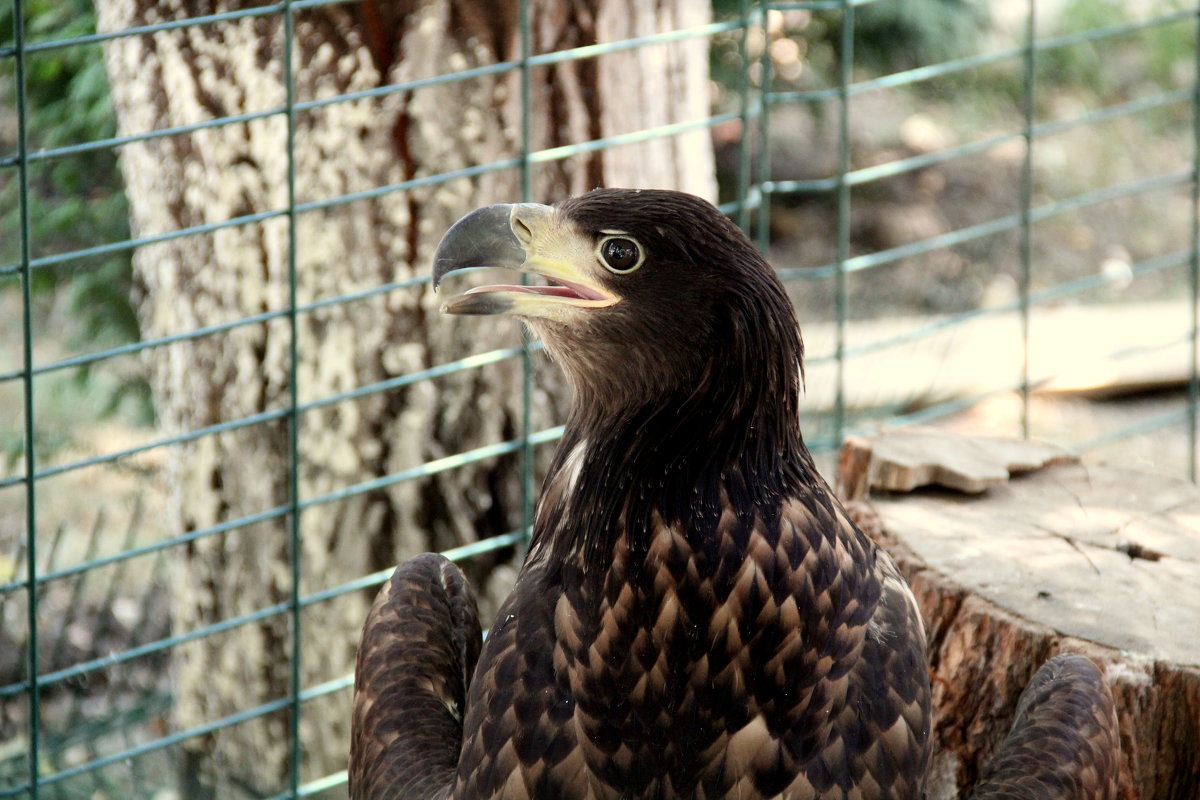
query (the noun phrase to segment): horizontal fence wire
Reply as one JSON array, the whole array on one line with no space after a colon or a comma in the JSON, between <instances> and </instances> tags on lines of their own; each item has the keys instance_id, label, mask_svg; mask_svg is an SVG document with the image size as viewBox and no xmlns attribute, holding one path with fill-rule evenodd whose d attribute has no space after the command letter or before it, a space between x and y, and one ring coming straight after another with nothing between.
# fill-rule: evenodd
<instances>
[{"instance_id":1,"label":"horizontal fence wire","mask_svg":"<svg viewBox=\"0 0 1200 800\"><path fill-rule=\"evenodd\" d=\"M532 168L624 146L693 133L739 129L733 197L720 205L766 249L784 203L831 202L835 215L830 255L814 265L775 260L779 275L791 290L833 285L833 349L809 354L808 366L834 365L837 385L831 424L808 438L815 451L835 449L845 431L867 431L879 424L930 424L1003 394L1023 395L1026 420L1034 385L1027 371L1021 383L876 416L857 416L847 406L844 367L867 356L894 351L896 358L942 334L995 317L1022 316L1026 352L1038 346L1027 325L1036 313L1066 302L1084 302L1114 282L1101 272L1033 285L1041 267L1031 242L1044 225L1121 203L1150 204L1186 194L1191 208L1187 245L1128 260L1125 281L1179 275L1190 297L1189 328L1156 348L1189 347L1185 404L1069 444L1085 452L1177 427L1187 429L1189 473L1196 476L1200 275L1197 221L1200 204L1200 54L1198 9L1171 7L1145 17L1047 36L1036 35L1034 1L1026 4L1025 42L892 71L860 67L864 14L893 0L742 1L735 12L705 24L545 53L533 52L529 1L519 3L518 58L309 100L296 98L293 71L296 14L338 2L298 0L73 37L30 36L28 4L14 0L11 44L0 45L0 66L10 63L16 138L0 159L0 179L17 185L16 246L5 253L0 280L20 284L21 358L0 368L0 389L19 386L20 457L16 468L0 476L0 497L21 496L20 571L0 572L0 603L19 603L26 627L24 677L0 682L0 705L23 703L25 745L18 759L0 752L0 797L67 797L104 784L107 772L170 753L190 740L268 717L286 715L291 754L287 786L277 799L344 792L345 771L307 779L300 730L310 703L349 693L352 678L342 675L305 686L301 661L303 640L322 635L301 622L304 610L373 590L388 578L389 568L313 590L301 585L303 512L501 457L520 457L523 517L518 529L443 551L451 560L464 561L521 547L531 527L535 456L562 438L562 425L536 428L532 421L533 361L540 343L495 348L303 401L298 376L301 319L329 308L424 291L431 279L425 274L300 302L297 296L296 231L298 218L350 204L503 172L520 174L522 200L532 200ZM30 61L84 49L98 61L106 43L252 19L280 21L286 101L279 106L155 129L30 149L31 116L42 112L27 100ZM225 220L66 248L38 238L31 220L31 168L49 168L73 159L118 154L127 147L275 118L287 122L287 206L249 211ZM36 346L51 334L36 329L39 276L96 271L108 257L127 258L141 247L285 219L289 238L287 306L222 322L65 354ZM134 442L82 456L40 448L42 383L126 361L153 359L159 350L273 323L290 329L288 397L276 408L187 430L144 429ZM283 503L190 530L165 531L146 542L131 537L113 552L99 552L93 539L82 552L48 553L39 515L47 488L86 471L128 466L205 439L271 423L287 426L291 494ZM522 149L498 159L319 199L297 200L295 148L296 122L312 112L516 73L522 77ZM55 591L110 571L180 558L189 547L273 521L287 525L290 585L286 599L181 632L158 633L110 652L43 661L50 635L43 612ZM272 619L285 619L291 632L289 692L205 723L151 734L66 759L44 732L43 698L102 681L109 670L171 656L179 647ZM299 485L305 430L317 411L513 361L522 367L523 416L518 434L374 477L304 496ZM531 71L647 48L700 40L733 42L741 62L730 102L705 116L538 149L532 146ZM845 334L854 324L850 283L905 262L1006 237L1021 238L1024 279L1017 298L937 316L869 342L850 344ZM852 223L860 192L977 159L1013 146L1022 146L1026 181L1013 197L1019 209L892 246L869 248L858 243ZM917 92L989 69L1020 74L1025 116L970 140L861 164L853 141L856 104L880 93ZM1075 113L1044 115L1035 69L1064 53L1133 39L1191 25L1192 73L1188 83L1117 97ZM1188 160L1166 171L1056 196L1039 188L1036 155L1050 138L1172 113L1189 116ZM812 178L776 177L768 156L780 114L799 110L836 121L838 150L832 171ZM796 87L779 75L768 43L806 37L814 19L831 27L829 80ZM1117 361L1142 358L1146 352L1133 348L1106 354ZM163 788L150 778L144 796Z\"/></svg>"}]
</instances>

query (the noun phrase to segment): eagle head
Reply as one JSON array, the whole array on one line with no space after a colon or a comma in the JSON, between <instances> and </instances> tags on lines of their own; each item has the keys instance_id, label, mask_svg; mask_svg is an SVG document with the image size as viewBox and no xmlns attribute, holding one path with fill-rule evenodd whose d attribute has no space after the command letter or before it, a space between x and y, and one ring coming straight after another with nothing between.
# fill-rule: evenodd
<instances>
[{"instance_id":1,"label":"eagle head","mask_svg":"<svg viewBox=\"0 0 1200 800\"><path fill-rule=\"evenodd\" d=\"M435 254L434 287L451 271L477 266L508 267L546 281L526 285L491 285L475 288L446 302L442 310L451 314L508 314L522 319L544 342L551 356L564 368L576 392L596 407L625 406L734 379L743 386L765 362L781 362L777 380L793 385L772 387L785 396L797 394L802 348L792 306L774 272L742 232L708 201L685 193L661 190L599 189L552 206L528 203L486 206L462 218L446 233Z\"/></svg>"}]
</instances>

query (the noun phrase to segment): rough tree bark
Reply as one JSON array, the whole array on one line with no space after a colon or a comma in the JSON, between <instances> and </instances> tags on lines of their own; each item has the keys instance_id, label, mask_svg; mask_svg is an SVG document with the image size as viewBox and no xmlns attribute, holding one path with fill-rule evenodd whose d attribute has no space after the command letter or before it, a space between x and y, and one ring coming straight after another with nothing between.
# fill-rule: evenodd
<instances>
[{"instance_id":1,"label":"rough tree bark","mask_svg":"<svg viewBox=\"0 0 1200 800\"><path fill-rule=\"evenodd\" d=\"M183 432L286 407L293 379L303 403L416 371L498 342L519 342L515 325L474 320L469 326L438 319L431 291L421 287L303 312L298 321L299 369L289 370L290 323L283 316L158 348L148 356L162 430ZM317 201L512 157L521 145L519 74L511 73L309 109L296 115L295 175L299 203ZM510 362L307 410L300 424L300 497L311 498L478 445L520 433L519 364ZM298 101L325 98L516 58L516 1L417 0L367 1L297 12L293 74ZM512 459L502 459L309 507L301 515L303 592L310 593L393 564L406 556L513 529L519 522L519 491ZM107 63L121 134L141 133L284 106L282 17L271 14L118 39L105 44ZM287 207L286 119L278 115L125 145L120 153L136 234L142 238ZM301 304L427 273L428 256L444 229L467 209L490 202L519 199L518 174L511 169L307 211L296 217L298 293ZM283 309L288 305L288 220L276 217L140 247L134 257L144 334L155 338ZM534 149L704 117L708 99L707 42L693 41L534 69ZM204 437L171 450L168 468L171 513L154 536L195 531L285 505L289 498L287 423L276 419ZM279 516L189 542L181 551L172 616L178 634L287 602L290 586L288 518ZM279 614L190 643L175 650L176 726L185 730L286 696L289 682L290 618ZM673 187L715 196L709 133L701 132L550 163L535 171L535 200L551 201L601 184ZM289 756L285 710L188 740L190 793L270 795L282 788ZM570 3L535 0L531 6L535 53L704 23L710 14L707 0L580 0ZM370 599L362 592L311 606L303 612L303 684L310 686L351 672L355 640ZM349 698L345 691L305 704L301 719L304 780L326 774L344 765ZM262 4L201 0L95 0L104 32ZM553 390L538 393L538 420L556 420L563 399Z\"/></svg>"}]
</instances>

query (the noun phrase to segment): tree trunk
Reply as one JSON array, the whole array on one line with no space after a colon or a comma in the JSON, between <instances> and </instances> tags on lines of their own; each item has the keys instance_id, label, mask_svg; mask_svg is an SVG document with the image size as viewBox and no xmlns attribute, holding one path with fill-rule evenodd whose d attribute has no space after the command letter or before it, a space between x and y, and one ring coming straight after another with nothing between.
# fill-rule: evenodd
<instances>
[{"instance_id":1,"label":"tree trunk","mask_svg":"<svg viewBox=\"0 0 1200 800\"><path fill-rule=\"evenodd\" d=\"M1200 644L1196 636L1200 607L1200 544L1195 525L1200 516L1200 491L1184 481L1103 465L1083 466L1056 448L1027 442L900 431L867 440L852 437L843 448L839 481L861 526L891 551L909 581L926 620L934 693L934 759L928 794L930 800L965 798L1012 722L1018 697L1040 664L1060 652L1078 652L1095 660L1111 686L1120 728L1120 797L1126 800L1188 800L1200 796ZM868 505L855 498L868 483L873 494ZM945 488L913 494L897 494L930 484ZM1006 474L1031 473L1008 481Z\"/></svg>"},{"instance_id":2,"label":"tree trunk","mask_svg":"<svg viewBox=\"0 0 1200 800\"><path fill-rule=\"evenodd\" d=\"M291 328L286 314L156 348L149 356L161 430L181 433L286 408L294 380L301 404L401 376L480 350L520 343L512 321L442 320L428 285L303 311L297 316L297 369L290 369ZM294 160L297 201L311 203L505 159L520 153L520 74L510 72L297 111ZM304 502L456 452L514 437L521 432L520 362L512 360L305 410L299 426L299 496ZM518 58L517 2L410 1L354 3L296 12L293 72L296 100L304 102ZM515 529L520 525L519 469L511 456L306 506L300 516L302 593L307 595L388 566L409 555ZM284 107L283 21L276 13L117 39L106 44L106 58L121 134L139 133ZM481 204L520 199L518 170L510 168L297 213L296 292L301 305L428 274L428 259L442 232L460 215ZM148 237L288 207L287 123L283 113L262 118L124 145L120 154L137 237ZM134 254L144 335L157 338L288 309L289 220L283 215L143 246ZM532 69L534 150L707 115L707 42L702 39ZM170 448L170 514L154 537L178 536L287 506L290 496L288 422L284 417L216 433ZM179 635L288 602L291 588L289 521L285 513L191 540L180 548L172 619ZM175 650L177 728L190 729L288 696L291 623L286 611L187 643ZM542 164L534 172L534 200L551 201L600 185L669 186L715 197L710 139L701 131ZM190 792L267 795L283 790L290 756L286 708L188 740ZM707 22L710 6L703 0L584 0L567 4L536 0L531 5L534 51L544 52ZM305 607L301 622L303 687L348 675L370 594L362 591ZM303 704L303 781L340 769L346 757L349 694L347 689ZM103 31L227 11L256 3L140 0L96 0ZM538 380L535 427L561 421L561 384Z\"/></svg>"}]
</instances>

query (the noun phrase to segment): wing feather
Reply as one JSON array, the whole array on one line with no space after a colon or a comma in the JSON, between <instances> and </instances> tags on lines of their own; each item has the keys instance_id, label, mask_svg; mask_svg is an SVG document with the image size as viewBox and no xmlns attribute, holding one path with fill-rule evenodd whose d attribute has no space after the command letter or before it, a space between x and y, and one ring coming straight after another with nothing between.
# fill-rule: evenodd
<instances>
[{"instance_id":1,"label":"wing feather","mask_svg":"<svg viewBox=\"0 0 1200 800\"><path fill-rule=\"evenodd\" d=\"M447 796L459 758L466 691L481 648L481 630L474 596L460 570L445 558L427 552L400 565L378 593L364 626L356 663L349 770L350 795L353 800L431 800Z\"/></svg>"},{"instance_id":2,"label":"wing feather","mask_svg":"<svg viewBox=\"0 0 1200 800\"><path fill-rule=\"evenodd\" d=\"M1120 748L1116 713L1111 691L1099 668L1089 659L1079 654L1062 654L1050 659L1040 668L1022 694L1011 731L997 751L972 796L972 800L1114 800L1117 796Z\"/></svg>"}]
</instances>

